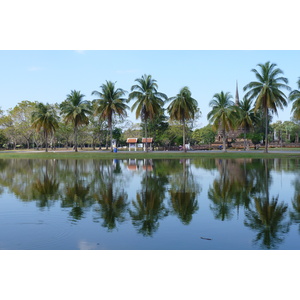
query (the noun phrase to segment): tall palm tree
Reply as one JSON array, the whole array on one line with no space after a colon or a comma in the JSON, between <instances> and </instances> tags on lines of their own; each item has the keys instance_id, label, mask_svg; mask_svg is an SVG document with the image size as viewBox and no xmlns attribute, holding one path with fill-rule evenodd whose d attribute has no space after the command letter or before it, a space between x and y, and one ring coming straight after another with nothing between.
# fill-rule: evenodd
<instances>
[{"instance_id":1,"label":"tall palm tree","mask_svg":"<svg viewBox=\"0 0 300 300\"><path fill-rule=\"evenodd\" d=\"M260 72L255 69L250 70L255 74L257 81L251 82L244 87L244 91L249 91L244 95L251 100L255 98L255 112L262 109L265 119L265 153L268 153L268 119L269 112L274 113L278 116L277 108L283 109L287 104L286 95L280 89L292 90L288 85L288 79L282 76L283 72L281 69L277 68L277 65L268 61L264 64L257 64L260 68Z\"/></svg>"},{"instance_id":2,"label":"tall palm tree","mask_svg":"<svg viewBox=\"0 0 300 300\"><path fill-rule=\"evenodd\" d=\"M48 152L48 137L52 135L56 130L58 127L58 117L54 108L54 107L49 104L37 103L36 108L36 109L32 114L32 127L36 129L37 133L38 132L42 131L44 136L45 142L45 151Z\"/></svg>"},{"instance_id":3,"label":"tall palm tree","mask_svg":"<svg viewBox=\"0 0 300 300\"><path fill-rule=\"evenodd\" d=\"M101 85L101 91L93 91L91 95L95 95L99 97L96 101L97 105L95 112L95 114L99 114L101 118L107 120L110 133L111 147L111 151L113 151L112 138L112 128L113 118L115 114L121 117L126 117L127 115L126 109L130 109L125 103L126 99L122 98L126 93L123 89L115 88L115 83L106 80L106 84Z\"/></svg>"},{"instance_id":4,"label":"tall palm tree","mask_svg":"<svg viewBox=\"0 0 300 300\"><path fill-rule=\"evenodd\" d=\"M293 103L291 112L293 113L293 118L300 121L300 76L298 82L297 80L298 88L299 90L293 90L289 95L289 99L294 102Z\"/></svg>"},{"instance_id":5,"label":"tall palm tree","mask_svg":"<svg viewBox=\"0 0 300 300\"><path fill-rule=\"evenodd\" d=\"M134 79L138 84L131 86L131 92L128 98L128 102L134 99L136 100L131 109L131 111L136 110L136 118L142 117L140 118L145 124L146 150L148 153L147 133L147 124L148 120L152 120L156 115L160 113L164 103L168 98L165 94L158 92L158 88L157 81L150 76L152 75L148 75L144 74L141 78Z\"/></svg>"},{"instance_id":6,"label":"tall palm tree","mask_svg":"<svg viewBox=\"0 0 300 300\"><path fill-rule=\"evenodd\" d=\"M167 109L171 120L176 120L181 122L183 126L183 148L186 153L185 140L185 134L186 130L185 125L186 125L186 121L189 120L193 119L198 110L198 105L197 101L193 98L192 99L191 93L188 87L186 86L180 90L179 94L178 94L174 97L169 98L169 101L172 101L168 107Z\"/></svg>"},{"instance_id":7,"label":"tall palm tree","mask_svg":"<svg viewBox=\"0 0 300 300\"><path fill-rule=\"evenodd\" d=\"M252 128L253 128L258 119L254 112L254 108L252 108L252 100L250 100L244 97L245 98L241 101L240 101L237 108L237 112L236 127L242 127L244 132L244 150L246 150L246 133Z\"/></svg>"},{"instance_id":8,"label":"tall palm tree","mask_svg":"<svg viewBox=\"0 0 300 300\"><path fill-rule=\"evenodd\" d=\"M234 103L231 101L232 95L228 92L224 93L222 90L221 93L216 93L213 97L209 104L212 109L207 116L208 120L212 123L214 128L216 129L220 128L222 132L223 142L223 152L226 152L226 131L228 131L234 127L234 120L233 116L235 111Z\"/></svg>"},{"instance_id":9,"label":"tall palm tree","mask_svg":"<svg viewBox=\"0 0 300 300\"><path fill-rule=\"evenodd\" d=\"M77 145L78 128L82 125L88 125L89 122L88 115L91 115L92 113L89 102L83 99L84 95L79 92L81 91L72 90L70 94L68 94L66 100L62 102L60 106L61 112L64 116L64 121L73 125L74 129L75 143L74 148L75 152L78 152Z\"/></svg>"}]
</instances>

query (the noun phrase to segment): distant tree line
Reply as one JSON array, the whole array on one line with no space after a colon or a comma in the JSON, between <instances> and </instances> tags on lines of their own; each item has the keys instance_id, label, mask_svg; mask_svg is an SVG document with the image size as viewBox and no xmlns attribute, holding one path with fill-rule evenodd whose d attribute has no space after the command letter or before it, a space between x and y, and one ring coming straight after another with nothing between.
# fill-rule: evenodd
<instances>
[{"instance_id":1,"label":"distant tree line","mask_svg":"<svg viewBox=\"0 0 300 300\"><path fill-rule=\"evenodd\" d=\"M202 115L197 100L193 98L190 89L185 85L176 96L170 97L159 91L157 81L150 75L144 75L136 79L129 93L122 89L116 87L116 83L108 81L101 85L99 91L95 90L90 94L96 98L90 101L78 90L72 90L61 103L52 104L25 100L6 112L0 110L0 146L7 149L26 148L44 148L47 152L49 147L73 147L74 151L78 151L78 147L90 146L94 149L101 147L110 148L113 152L113 139L119 145L126 145L127 137L153 137L156 146L168 147L182 144L185 152L187 143L196 144L210 144L214 142L217 131L222 133L223 151L226 151L226 140L228 131L238 128L243 128L243 138L254 141L263 140L265 145L265 152L268 152L268 142L277 139L282 142L299 142L300 123L300 77L297 83L299 90L292 90L288 85L288 79L283 76L283 72L274 64L267 62L263 64L258 64L258 69L251 69L257 79L247 84L243 89L246 93L242 101L237 105L232 101L232 94L223 91L215 94L209 103L211 110L207 116L210 124L202 128L193 130L195 121ZM282 109L287 106L288 100L293 101L291 121L271 123L273 114L278 114L278 109ZM133 124L127 120L127 112L130 108L136 114L136 118L141 120L141 124ZM290 92L288 96L282 90ZM129 107L130 102L134 103Z\"/></svg>"}]
</instances>

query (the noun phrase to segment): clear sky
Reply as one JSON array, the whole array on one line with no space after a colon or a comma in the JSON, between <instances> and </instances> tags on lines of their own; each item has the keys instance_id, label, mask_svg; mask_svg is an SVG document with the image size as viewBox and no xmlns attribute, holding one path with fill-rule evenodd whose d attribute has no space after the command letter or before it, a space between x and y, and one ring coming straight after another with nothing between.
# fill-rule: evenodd
<instances>
[{"instance_id":1,"label":"clear sky","mask_svg":"<svg viewBox=\"0 0 300 300\"><path fill-rule=\"evenodd\" d=\"M54 103L63 101L71 90L79 90L85 95L85 99L90 100L94 98L90 93L94 90L99 90L101 85L107 80L116 82L116 86L124 89L129 92L136 78L140 77L144 74L150 74L158 83L159 91L166 93L168 97L175 96L183 86L189 86L193 96L198 102L202 115L198 123L200 127L207 124L207 114L210 110L209 103L214 94L222 91L231 93L234 99L237 81L240 99L244 96L243 87L255 78L251 68L257 68L257 64L269 61L277 64L287 78L292 89L297 89L296 82L300 76L300 51L274 50L169 50L97 50L85 51L53 50L2 50L0 54L1 102L0 106L4 110L14 107L19 101L26 100ZM285 121L290 119L291 104L282 111L278 111L280 116L273 119ZM130 120L138 123L133 112L130 116Z\"/></svg>"}]
</instances>

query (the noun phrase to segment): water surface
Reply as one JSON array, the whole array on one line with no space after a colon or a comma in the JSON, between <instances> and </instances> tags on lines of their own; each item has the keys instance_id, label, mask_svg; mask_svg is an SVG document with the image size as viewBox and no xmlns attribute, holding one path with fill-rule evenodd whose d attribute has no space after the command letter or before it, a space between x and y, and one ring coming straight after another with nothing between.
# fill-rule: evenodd
<instances>
[{"instance_id":1,"label":"water surface","mask_svg":"<svg viewBox=\"0 0 300 300\"><path fill-rule=\"evenodd\" d=\"M142 160L66 160L13 159L0 161L0 249L131 249L208 249L232 250L251 249L300 249L300 161L296 159L244 159L226 160L222 159Z\"/></svg>"}]
</instances>

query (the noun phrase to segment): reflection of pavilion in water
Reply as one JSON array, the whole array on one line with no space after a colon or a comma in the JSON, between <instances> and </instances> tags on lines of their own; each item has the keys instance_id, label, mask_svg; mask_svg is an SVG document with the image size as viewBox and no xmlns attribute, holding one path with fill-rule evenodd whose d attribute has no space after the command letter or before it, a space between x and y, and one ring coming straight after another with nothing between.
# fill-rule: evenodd
<instances>
[{"instance_id":1,"label":"reflection of pavilion in water","mask_svg":"<svg viewBox=\"0 0 300 300\"><path fill-rule=\"evenodd\" d=\"M142 170L153 171L153 163L152 159L126 159L128 160L123 160L123 162L126 166L127 164L127 169L131 171L137 171Z\"/></svg>"}]
</instances>

